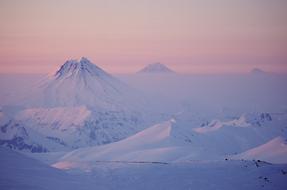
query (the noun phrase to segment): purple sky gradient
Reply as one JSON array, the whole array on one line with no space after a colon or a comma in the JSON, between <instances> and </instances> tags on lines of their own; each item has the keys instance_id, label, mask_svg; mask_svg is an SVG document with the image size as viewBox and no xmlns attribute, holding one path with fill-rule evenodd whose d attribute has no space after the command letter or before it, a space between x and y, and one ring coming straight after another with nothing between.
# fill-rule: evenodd
<instances>
[{"instance_id":1,"label":"purple sky gradient","mask_svg":"<svg viewBox=\"0 0 287 190\"><path fill-rule=\"evenodd\" d=\"M147 0L107 0L103 1L93 0L0 0L0 58L0 73L47 73L59 66L67 59L85 56L89 58L95 63L111 73L130 73L135 72L147 64L155 62L162 62L180 73L238 73L247 72L256 66L266 71L287 73L287 0Z\"/></svg>"}]
</instances>

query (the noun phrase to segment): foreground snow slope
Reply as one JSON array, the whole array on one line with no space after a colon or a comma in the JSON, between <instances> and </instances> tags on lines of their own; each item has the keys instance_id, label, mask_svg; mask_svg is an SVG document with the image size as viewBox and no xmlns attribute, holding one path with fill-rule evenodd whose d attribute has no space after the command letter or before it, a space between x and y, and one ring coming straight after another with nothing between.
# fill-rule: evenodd
<instances>
[{"instance_id":1,"label":"foreground snow slope","mask_svg":"<svg viewBox=\"0 0 287 190\"><path fill-rule=\"evenodd\" d=\"M80 189L86 190L91 189L93 182L83 176L75 176L68 174L64 172L48 166L36 160L27 157L19 153L15 152L11 150L0 147L0 189L5 190L11 189L16 190L40 190L38 189L57 190ZM90 185L85 185L88 183Z\"/></svg>"},{"instance_id":2,"label":"foreground snow slope","mask_svg":"<svg viewBox=\"0 0 287 190\"><path fill-rule=\"evenodd\" d=\"M87 174L77 171L63 172L45 165L39 162L7 149L0 148L0 189L27 190L69 190L73 189L84 190L127 190L131 189L146 190L144 189L156 190L161 189L170 190L179 189L177 190L196 189L206 190L219 189L225 190L230 189L239 190L243 189L250 190L258 189L279 190L287 188L286 175L287 165L271 165L262 162L258 163L246 161L197 162L192 162L172 164L148 163L99 163L91 170Z\"/></svg>"}]
</instances>

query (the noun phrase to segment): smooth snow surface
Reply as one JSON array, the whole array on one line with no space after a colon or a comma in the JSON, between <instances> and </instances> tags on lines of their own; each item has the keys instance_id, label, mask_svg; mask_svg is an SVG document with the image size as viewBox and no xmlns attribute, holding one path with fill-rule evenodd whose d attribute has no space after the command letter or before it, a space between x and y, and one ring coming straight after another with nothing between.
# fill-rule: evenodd
<instances>
[{"instance_id":1,"label":"smooth snow surface","mask_svg":"<svg viewBox=\"0 0 287 190\"><path fill-rule=\"evenodd\" d=\"M73 151L67 154L61 158L59 162L52 165L57 168L63 169L67 169L80 167L84 166L85 168L89 166L88 165L98 161L128 161L151 162L164 162L173 161L179 158L184 152L182 147L177 147L173 142L171 135L172 126L175 121L172 118L170 121L164 122L151 127L144 130L121 141L102 146L98 146L90 148L84 148Z\"/></svg>"},{"instance_id":2,"label":"smooth snow surface","mask_svg":"<svg viewBox=\"0 0 287 190\"><path fill-rule=\"evenodd\" d=\"M89 179L84 176L79 176L71 175L62 171L50 167L36 160L27 157L19 153L0 147L0 190L37 190L43 189L50 190L68 190L72 189L87 190L92 189L93 185L95 185L92 180ZM98 187L104 189L103 187Z\"/></svg>"},{"instance_id":3,"label":"smooth snow surface","mask_svg":"<svg viewBox=\"0 0 287 190\"><path fill-rule=\"evenodd\" d=\"M244 159L253 160L251 159L259 160L263 160L272 163L287 163L287 142L285 138L281 137L277 137L273 139L264 144L257 147L251 149L238 155L232 157L232 158L237 159Z\"/></svg>"},{"instance_id":4,"label":"smooth snow surface","mask_svg":"<svg viewBox=\"0 0 287 190\"><path fill-rule=\"evenodd\" d=\"M136 189L143 190L147 189L154 190L162 189L169 190L173 190L200 189L205 190L220 189L224 190L230 189L239 190L244 189L249 190L260 189L279 190L287 188L286 175L284 173L287 169L287 165L272 165L261 162L259 163L247 161L197 162L178 163L176 164L152 163L126 163L122 162L114 163L108 163L98 162L94 168L88 172L72 171L68 172L57 170L25 156L7 149L0 148L0 189L27 190L37 190L41 189L50 190L69 190L73 189L82 190L91 190L95 189L102 190L123 190Z\"/></svg>"}]
</instances>

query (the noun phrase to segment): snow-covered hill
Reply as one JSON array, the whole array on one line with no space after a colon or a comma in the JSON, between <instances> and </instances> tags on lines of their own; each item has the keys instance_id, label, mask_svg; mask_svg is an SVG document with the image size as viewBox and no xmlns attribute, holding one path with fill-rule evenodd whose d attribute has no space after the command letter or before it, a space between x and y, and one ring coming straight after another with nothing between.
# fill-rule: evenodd
<instances>
[{"instance_id":1,"label":"snow-covered hill","mask_svg":"<svg viewBox=\"0 0 287 190\"><path fill-rule=\"evenodd\" d=\"M261 160L262 160L273 163L287 163L287 143L286 138L281 137L277 137L273 139L264 144L237 155L231 157L234 159Z\"/></svg>"},{"instance_id":2,"label":"snow-covered hill","mask_svg":"<svg viewBox=\"0 0 287 190\"><path fill-rule=\"evenodd\" d=\"M287 115L285 114L273 113L275 114L267 113L245 113L235 117L210 117L214 119L201 119L201 121L196 121L198 116L191 116L187 117L188 120L179 116L178 121L175 128L178 128L182 131L181 136L188 136L192 146L195 147L201 148L199 154L191 155L188 159L204 159L205 156L213 159L222 158L227 155L240 153L263 144L270 140L279 136L287 137L286 119Z\"/></svg>"},{"instance_id":3,"label":"snow-covered hill","mask_svg":"<svg viewBox=\"0 0 287 190\"><path fill-rule=\"evenodd\" d=\"M179 124L173 119L167 121L150 127L134 135L120 141L106 145L86 148L81 148L68 153L59 160L54 166L63 169L92 167L98 162L162 162L178 162L194 160L222 160L229 155L247 150L255 146L258 146L271 139L279 135L285 135L284 123L280 123L280 118L275 117L273 119L270 114L266 113L256 114L244 114L237 119L222 121L217 120L205 126L188 128ZM286 151L281 156L287 156ZM274 127L274 124L278 124L278 127Z\"/></svg>"},{"instance_id":4,"label":"snow-covered hill","mask_svg":"<svg viewBox=\"0 0 287 190\"><path fill-rule=\"evenodd\" d=\"M155 64L150 64L145 67L139 71L138 72L138 73L145 74L160 73L158 74L163 73L176 73L170 69L165 65L160 63L153 63Z\"/></svg>"},{"instance_id":5,"label":"snow-covered hill","mask_svg":"<svg viewBox=\"0 0 287 190\"><path fill-rule=\"evenodd\" d=\"M102 146L98 146L89 148L84 148L73 151L65 155L60 161L52 166L63 169L64 168L82 167L84 165L88 165L97 161L130 161L149 162L172 161L180 157L184 152L181 147L177 147L174 143L171 134L172 127L174 120L169 121L155 125L140 132L121 141Z\"/></svg>"},{"instance_id":6,"label":"snow-covered hill","mask_svg":"<svg viewBox=\"0 0 287 190\"><path fill-rule=\"evenodd\" d=\"M210 127L192 128L188 129L182 126L178 125L174 119L155 125L125 139L117 142L106 145L79 149L71 152L62 157L54 166L60 168L79 168L92 166L99 161L113 161L136 162L174 162L194 160L216 160L225 158L229 154L240 152L261 144L267 139L271 139L277 135L284 135L283 128L281 127L273 129L269 128L266 124L260 126L252 124L253 120L249 120L242 116L238 119L222 122L218 121ZM214 130L209 130L209 128L217 128Z\"/></svg>"}]
</instances>

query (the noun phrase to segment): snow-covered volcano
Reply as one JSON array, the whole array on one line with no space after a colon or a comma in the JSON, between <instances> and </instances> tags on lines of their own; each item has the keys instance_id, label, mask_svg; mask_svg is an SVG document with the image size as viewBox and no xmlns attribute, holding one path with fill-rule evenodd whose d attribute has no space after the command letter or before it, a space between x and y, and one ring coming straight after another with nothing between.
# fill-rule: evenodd
<instances>
[{"instance_id":1,"label":"snow-covered volcano","mask_svg":"<svg viewBox=\"0 0 287 190\"><path fill-rule=\"evenodd\" d=\"M56 73L51 77L43 81L39 86L36 93L32 95L32 105L49 107L72 106L86 106L96 108L102 108L110 110L119 109L123 109L136 102L132 100L137 99L135 91L94 64L84 57L79 60L81 61L71 60L66 61Z\"/></svg>"},{"instance_id":2,"label":"snow-covered volcano","mask_svg":"<svg viewBox=\"0 0 287 190\"><path fill-rule=\"evenodd\" d=\"M0 144L21 150L29 150L33 152L68 150L76 148L108 143L120 140L136 132L146 125L142 115L143 104L144 100L140 94L136 91L112 76L91 62L86 58L81 58L80 61L74 60L67 60L56 73L49 78L45 79L31 91L28 100L23 103L25 107L21 107L12 115L7 114L7 110L0 115Z\"/></svg>"},{"instance_id":3,"label":"snow-covered volcano","mask_svg":"<svg viewBox=\"0 0 287 190\"><path fill-rule=\"evenodd\" d=\"M154 64L150 64L145 67L139 71L137 72L140 73L147 73L145 74L154 73L176 73L170 69L165 65L160 63L152 63Z\"/></svg>"}]
</instances>

